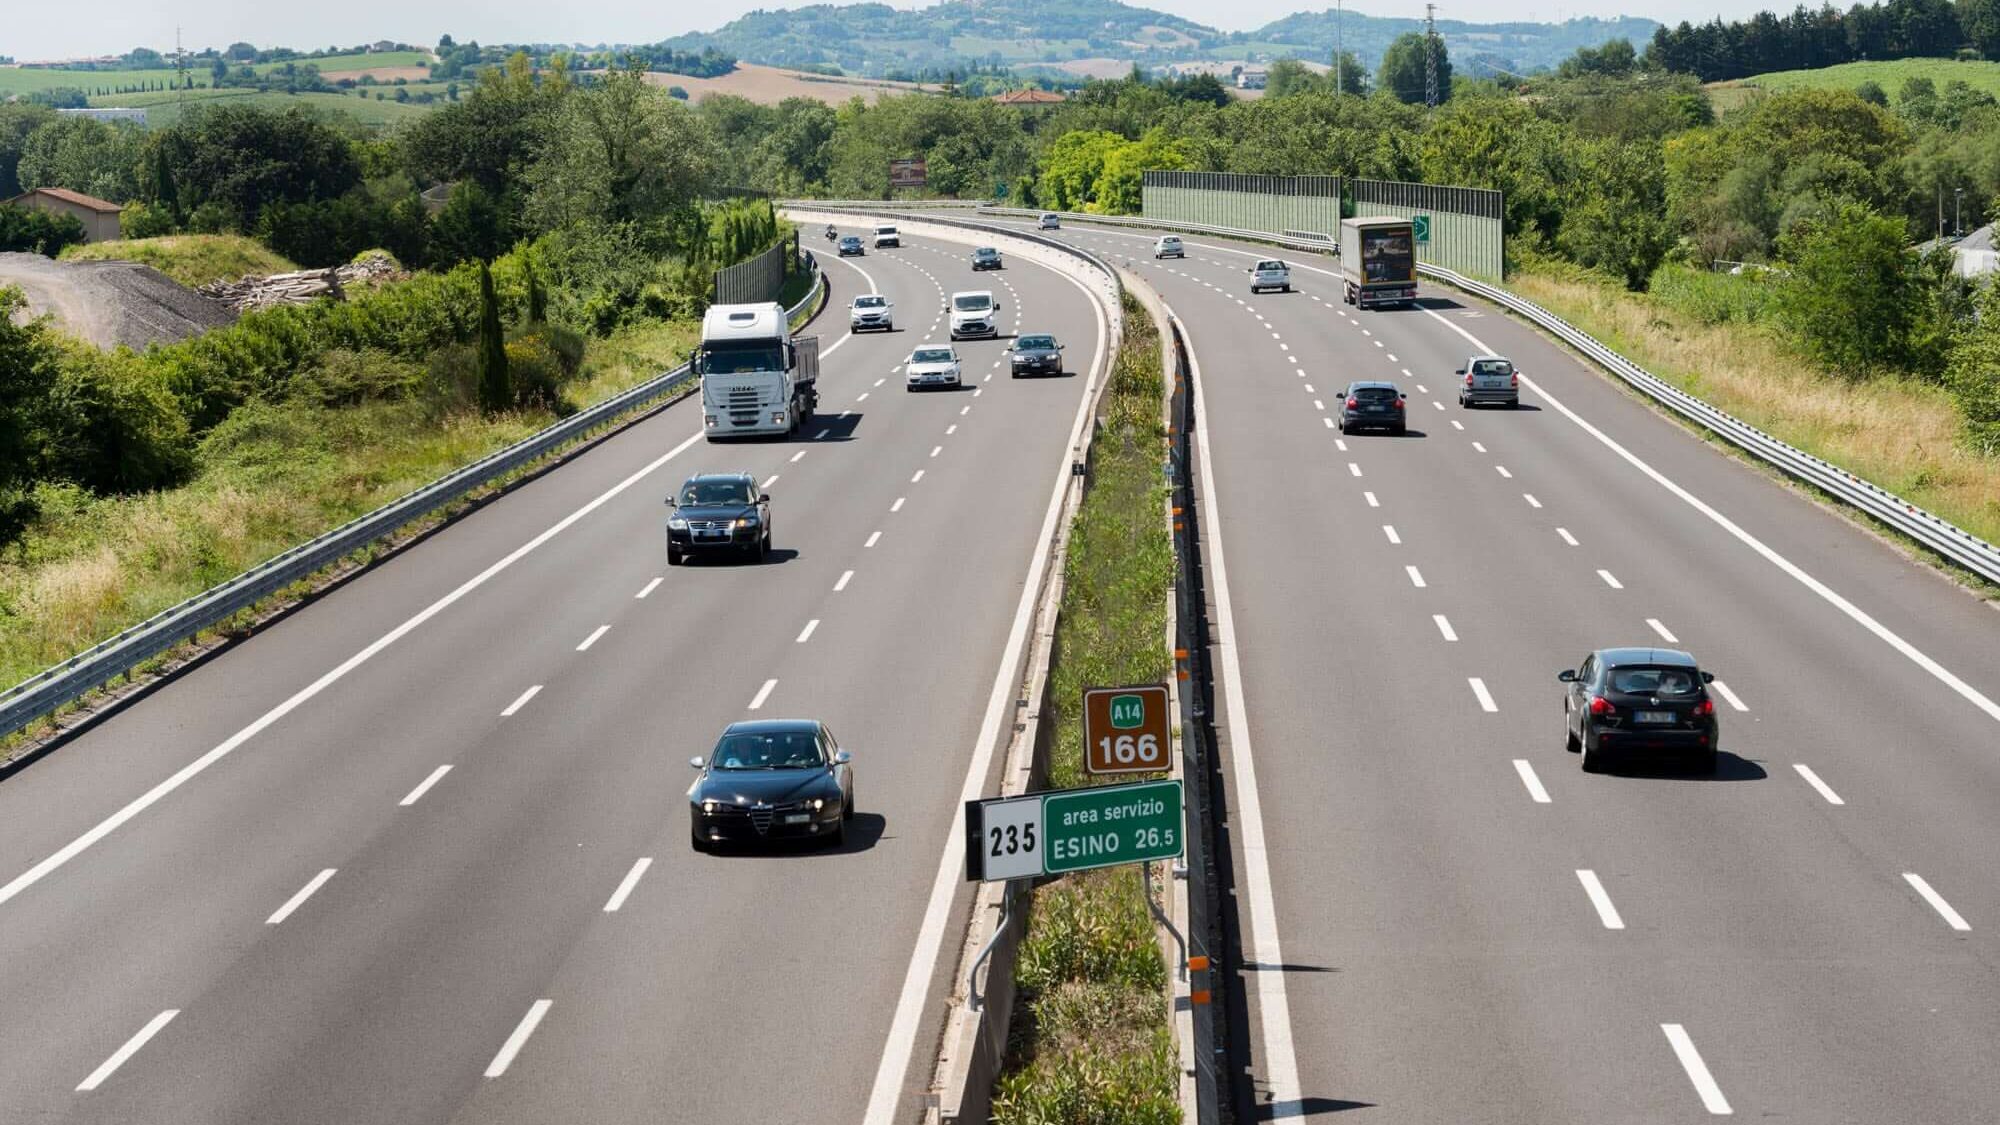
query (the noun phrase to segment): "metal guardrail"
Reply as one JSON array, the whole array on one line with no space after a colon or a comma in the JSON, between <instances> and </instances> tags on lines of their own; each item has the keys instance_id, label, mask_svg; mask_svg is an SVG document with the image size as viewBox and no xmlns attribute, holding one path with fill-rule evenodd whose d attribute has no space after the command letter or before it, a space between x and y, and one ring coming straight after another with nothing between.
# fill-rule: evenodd
<instances>
[{"instance_id":1,"label":"metal guardrail","mask_svg":"<svg viewBox=\"0 0 2000 1125\"><path fill-rule=\"evenodd\" d=\"M1864 512L1945 559L1996 584L2000 584L2000 548L1906 500L1831 463L1789 445L1657 377L1553 313L1502 288L1441 267L1420 264L1420 274L1496 303L1573 347L1656 402L1789 475ZM1312 253L1330 249L1323 238L1300 232L1247 231L1197 224L1165 223L1140 217L1061 213L1064 220L1212 235L1275 244ZM1023 209L986 207L981 214L1036 218L1041 212Z\"/></svg>"},{"instance_id":2,"label":"metal guardrail","mask_svg":"<svg viewBox=\"0 0 2000 1125\"><path fill-rule=\"evenodd\" d=\"M529 437L272 558L243 573L163 611L21 682L0 696L0 735L9 734L106 684L279 591L416 520L582 436L630 410L675 391L694 376L684 364L630 390L581 411ZM824 283L817 261L806 253L804 264L814 278L812 290L787 312L791 316L811 307Z\"/></svg>"}]
</instances>

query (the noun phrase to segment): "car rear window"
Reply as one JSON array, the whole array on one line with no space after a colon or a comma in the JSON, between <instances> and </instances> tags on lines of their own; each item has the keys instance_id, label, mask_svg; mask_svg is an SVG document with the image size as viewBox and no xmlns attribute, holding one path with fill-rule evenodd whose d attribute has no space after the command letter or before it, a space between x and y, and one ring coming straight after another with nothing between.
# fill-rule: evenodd
<instances>
[{"instance_id":1,"label":"car rear window","mask_svg":"<svg viewBox=\"0 0 2000 1125\"><path fill-rule=\"evenodd\" d=\"M1257 264L1256 269L1261 272L1272 271L1278 271L1286 269L1284 263L1273 260L1268 261L1262 261Z\"/></svg>"},{"instance_id":2,"label":"car rear window","mask_svg":"<svg viewBox=\"0 0 2000 1125\"><path fill-rule=\"evenodd\" d=\"M1504 360L1482 360L1474 362L1473 369L1475 374L1504 376L1513 374L1514 368L1510 361Z\"/></svg>"},{"instance_id":3,"label":"car rear window","mask_svg":"<svg viewBox=\"0 0 2000 1125\"><path fill-rule=\"evenodd\" d=\"M1669 695L1690 695L1698 691L1698 678L1692 669L1681 667L1662 667L1629 666L1613 668L1609 676L1611 688L1615 691L1634 694Z\"/></svg>"},{"instance_id":4,"label":"car rear window","mask_svg":"<svg viewBox=\"0 0 2000 1125\"><path fill-rule=\"evenodd\" d=\"M1159 240L1162 245L1179 245L1181 241L1178 237L1170 236L1166 236Z\"/></svg>"},{"instance_id":5,"label":"car rear window","mask_svg":"<svg viewBox=\"0 0 2000 1125\"><path fill-rule=\"evenodd\" d=\"M1388 387L1362 387L1353 389L1352 396L1361 401L1386 401L1395 399L1400 396L1396 389Z\"/></svg>"}]
</instances>

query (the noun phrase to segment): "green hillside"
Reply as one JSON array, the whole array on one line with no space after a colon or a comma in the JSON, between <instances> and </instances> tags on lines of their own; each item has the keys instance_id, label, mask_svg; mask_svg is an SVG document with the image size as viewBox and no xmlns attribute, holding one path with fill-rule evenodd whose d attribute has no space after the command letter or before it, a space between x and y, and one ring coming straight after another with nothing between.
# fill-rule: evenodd
<instances>
[{"instance_id":1,"label":"green hillside","mask_svg":"<svg viewBox=\"0 0 2000 1125\"><path fill-rule=\"evenodd\" d=\"M1721 88L1733 85L1769 91L1803 88L1852 89L1872 80L1893 98L1904 82L1912 78L1929 78L1940 90L1948 81L1961 80L1975 88L2000 97L2000 62L1933 58L1911 58L1898 60L1853 62L1818 69L1771 72L1732 83L1720 83Z\"/></svg>"},{"instance_id":2,"label":"green hillside","mask_svg":"<svg viewBox=\"0 0 2000 1125\"><path fill-rule=\"evenodd\" d=\"M223 101L277 109L305 107L347 114L366 125L387 126L421 115L437 106L393 101L395 86L366 87L367 97L357 96L360 91L344 93L303 93L265 92L243 88L198 88L184 93L173 91L92 97L92 105L147 108L147 125L156 128L173 125L183 108ZM432 89L441 93L442 86L413 86L409 90ZM385 94L383 101L374 99L376 91Z\"/></svg>"}]
</instances>

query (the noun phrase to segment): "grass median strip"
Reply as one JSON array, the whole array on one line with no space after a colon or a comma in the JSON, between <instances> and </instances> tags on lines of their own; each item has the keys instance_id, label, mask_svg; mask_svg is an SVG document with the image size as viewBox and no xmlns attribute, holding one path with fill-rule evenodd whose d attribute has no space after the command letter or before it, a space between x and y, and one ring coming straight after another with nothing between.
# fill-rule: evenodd
<instances>
[{"instance_id":1,"label":"grass median strip","mask_svg":"<svg viewBox=\"0 0 2000 1125\"><path fill-rule=\"evenodd\" d=\"M1137 867L1125 866L1068 875L1043 884L1032 893L1026 932L1015 968L1017 990L1006 1063L997 1084L991 1119L1000 1125L1161 1125L1180 1121L1177 1060L1164 993L1167 977ZM1160 473L1166 439L1161 421L1163 384L1158 329L1142 306L1127 295L1124 302L1124 337L1092 448L1093 473L1072 529L1052 668L1055 722L1048 779L1055 789L1090 784L1082 769L1082 691L1086 687L1160 681L1172 671L1165 631L1175 565L1163 514L1166 492Z\"/></svg>"}]
</instances>

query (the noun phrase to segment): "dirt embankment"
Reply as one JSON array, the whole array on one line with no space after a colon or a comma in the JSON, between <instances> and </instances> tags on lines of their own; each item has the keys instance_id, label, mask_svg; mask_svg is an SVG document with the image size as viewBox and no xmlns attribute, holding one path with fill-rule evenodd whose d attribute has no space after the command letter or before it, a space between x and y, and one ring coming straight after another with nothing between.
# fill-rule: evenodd
<instances>
[{"instance_id":1,"label":"dirt embankment","mask_svg":"<svg viewBox=\"0 0 2000 1125\"><path fill-rule=\"evenodd\" d=\"M62 330L101 348L125 346L141 351L153 343L168 343L234 322L237 314L225 305L204 298L152 268L132 262L59 262L31 253L0 253L0 286L22 289L28 304L20 316L51 315Z\"/></svg>"}]
</instances>

